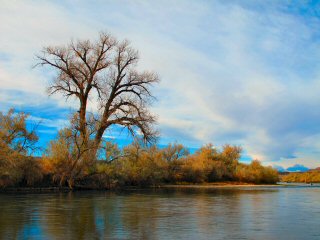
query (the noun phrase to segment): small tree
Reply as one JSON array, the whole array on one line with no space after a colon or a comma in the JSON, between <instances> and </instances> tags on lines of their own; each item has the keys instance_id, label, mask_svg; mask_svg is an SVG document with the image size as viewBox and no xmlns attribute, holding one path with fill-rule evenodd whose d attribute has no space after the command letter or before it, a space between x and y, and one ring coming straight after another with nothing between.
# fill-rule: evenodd
<instances>
[{"instance_id":1,"label":"small tree","mask_svg":"<svg viewBox=\"0 0 320 240\"><path fill-rule=\"evenodd\" d=\"M71 123L69 128L61 129L58 133L57 139L51 141L46 155L44 158L44 163L50 163L48 168L50 169L49 174L53 174L53 180L58 182L62 185L67 182L69 187L72 188L74 184L75 180L78 180L87 175L91 171L94 166L95 160L91 154L91 150L94 149L93 142L87 139L83 139L79 132L78 122L76 115L71 119ZM87 127L88 136L92 135L93 131L91 127ZM87 122L91 122L90 120Z\"/></svg>"},{"instance_id":2,"label":"small tree","mask_svg":"<svg viewBox=\"0 0 320 240\"><path fill-rule=\"evenodd\" d=\"M6 114L0 113L0 186L3 185L13 184L23 182L29 185L41 177L41 172L39 163L30 155L37 149L36 144L38 137L35 131L35 127L31 130L27 128L26 120L28 115L22 112L16 113L14 109L10 109Z\"/></svg>"},{"instance_id":3,"label":"small tree","mask_svg":"<svg viewBox=\"0 0 320 240\"><path fill-rule=\"evenodd\" d=\"M166 179L169 182L175 182L180 180L182 176L181 177L182 168L184 161L189 156L189 152L187 148L186 148L181 144L173 143L175 144L170 144L166 147L161 150L162 154L162 156L167 164Z\"/></svg>"},{"instance_id":4,"label":"small tree","mask_svg":"<svg viewBox=\"0 0 320 240\"><path fill-rule=\"evenodd\" d=\"M222 151L220 155L220 159L222 160L226 167L227 172L226 173L225 177L231 180L233 179L235 174L236 168L238 164L239 160L241 156L242 148L239 146L233 146L226 144L225 146L224 144Z\"/></svg>"},{"instance_id":5,"label":"small tree","mask_svg":"<svg viewBox=\"0 0 320 240\"><path fill-rule=\"evenodd\" d=\"M21 154L27 155L37 149L35 145L38 140L38 136L36 135L35 128L30 130L27 129L26 122L28 115L22 112L16 113L14 109L10 109L6 114L0 113L0 143L3 151L5 148L9 151L14 151Z\"/></svg>"}]
</instances>

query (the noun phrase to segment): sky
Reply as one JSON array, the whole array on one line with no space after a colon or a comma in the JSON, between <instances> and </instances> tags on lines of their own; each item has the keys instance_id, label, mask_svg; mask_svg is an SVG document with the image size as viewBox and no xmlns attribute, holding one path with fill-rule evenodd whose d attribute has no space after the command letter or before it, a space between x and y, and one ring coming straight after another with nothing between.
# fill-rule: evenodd
<instances>
[{"instance_id":1,"label":"sky","mask_svg":"<svg viewBox=\"0 0 320 240\"><path fill-rule=\"evenodd\" d=\"M30 121L40 122L38 130L41 139L40 144L44 145L56 135L57 131L67 125L70 114L76 106L75 101L66 101L61 95L47 96L46 88L55 75L48 69L32 67L36 64L35 56L45 46L66 44L72 39L96 39L101 31L109 32L119 39L129 39L133 47L139 50L140 58L139 68L157 72L162 81L152 90L157 99L150 110L159 117L157 127L161 134L159 145L177 141L194 150L207 142L219 147L226 143L243 146L244 152L243 162L258 158L265 165L288 167L299 164L312 168L320 165L320 3L316 1L255 1L251 0L209 1L170 0L166 1L79 1L27 1L0 0L0 111L5 111L11 107L30 113ZM104 137L126 143L130 141L115 127L106 133Z\"/></svg>"}]
</instances>

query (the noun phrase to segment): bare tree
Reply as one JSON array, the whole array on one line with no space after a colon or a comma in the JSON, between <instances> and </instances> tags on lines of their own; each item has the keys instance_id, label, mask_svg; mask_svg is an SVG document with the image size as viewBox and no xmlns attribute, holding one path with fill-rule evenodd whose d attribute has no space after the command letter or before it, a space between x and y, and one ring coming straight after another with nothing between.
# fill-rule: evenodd
<instances>
[{"instance_id":1,"label":"bare tree","mask_svg":"<svg viewBox=\"0 0 320 240\"><path fill-rule=\"evenodd\" d=\"M87 131L88 122L87 120L88 114L87 107L89 99L96 99L99 107L99 112L95 116L94 129L95 127L94 144L97 149L102 140L103 133L111 126L116 124L124 127L128 129L132 135L136 135L137 132L141 133L146 141L152 141L156 135L156 131L152 128L156 118L149 111L148 107L152 98L150 90L151 85L158 82L158 78L155 73L146 71L142 72L137 70L138 52L132 48L127 40L119 42L109 34L101 33L99 39L94 42L88 40L72 42L65 46L45 47L41 54L37 56L38 61L38 65L46 65L54 68L58 74L54 81L49 85L48 94L61 93L67 98L74 97L79 101L78 122L78 130L82 139L86 142L89 137Z\"/></svg>"}]
</instances>

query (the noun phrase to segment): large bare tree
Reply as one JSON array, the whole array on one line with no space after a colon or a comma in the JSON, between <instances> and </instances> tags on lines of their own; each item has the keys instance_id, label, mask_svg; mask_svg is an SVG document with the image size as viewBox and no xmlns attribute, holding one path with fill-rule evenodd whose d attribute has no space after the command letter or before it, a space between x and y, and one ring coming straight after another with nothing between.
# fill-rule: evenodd
<instances>
[{"instance_id":1,"label":"large bare tree","mask_svg":"<svg viewBox=\"0 0 320 240\"><path fill-rule=\"evenodd\" d=\"M153 127L155 118L148 109L150 101L153 97L150 91L151 85L159 81L156 73L147 71L142 72L137 70L138 52L132 48L127 40L119 41L109 34L105 33L101 33L97 41L93 42L88 40L71 41L67 46L51 46L44 48L41 54L37 55L38 65L45 65L51 67L57 71L57 76L50 84L48 90L49 94L59 93L63 94L66 98L74 97L79 101L78 120L77 128L84 143L90 138L88 131L88 125L93 123L87 120L89 114L87 109L89 100L96 100L98 105L98 112L94 116L94 132L91 136L96 150L101 143L104 132L111 126L116 124L125 127L134 135L138 132L143 135L145 141L150 141L154 139L156 132Z\"/></svg>"}]
</instances>

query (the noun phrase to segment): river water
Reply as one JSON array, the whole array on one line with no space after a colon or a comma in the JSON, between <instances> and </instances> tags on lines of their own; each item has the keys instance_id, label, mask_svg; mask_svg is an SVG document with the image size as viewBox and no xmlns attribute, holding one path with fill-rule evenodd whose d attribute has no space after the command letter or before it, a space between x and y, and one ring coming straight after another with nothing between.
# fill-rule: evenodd
<instances>
[{"instance_id":1,"label":"river water","mask_svg":"<svg viewBox=\"0 0 320 240\"><path fill-rule=\"evenodd\" d=\"M87 192L65 193L35 194L0 194L0 239L197 239L289 239L320 239L320 187L239 187L237 188L220 188L216 189L202 188L161 189L153 190L136 190L117 192Z\"/></svg>"}]
</instances>

